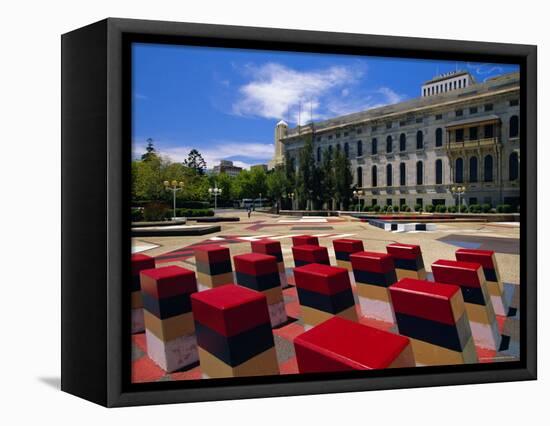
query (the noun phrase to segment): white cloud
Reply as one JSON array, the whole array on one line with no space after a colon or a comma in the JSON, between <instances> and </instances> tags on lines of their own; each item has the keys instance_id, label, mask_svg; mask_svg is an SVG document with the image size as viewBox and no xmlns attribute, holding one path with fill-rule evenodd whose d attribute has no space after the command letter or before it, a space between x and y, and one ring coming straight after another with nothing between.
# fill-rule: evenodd
<instances>
[{"instance_id":1,"label":"white cloud","mask_svg":"<svg viewBox=\"0 0 550 426\"><path fill-rule=\"evenodd\" d=\"M274 153L274 145L267 143L255 143L228 141L217 141L205 148L197 148L206 162L209 169L216 165L223 159L239 158L239 160L232 160L235 165L248 169L252 165L271 160ZM173 143L166 143L154 142L155 148L160 155L168 158L174 162L182 162L187 158L188 154L194 147L190 145L185 145L177 146ZM133 158L140 158L145 150L145 144L137 143L133 143Z\"/></svg>"},{"instance_id":2,"label":"white cloud","mask_svg":"<svg viewBox=\"0 0 550 426\"><path fill-rule=\"evenodd\" d=\"M484 76L485 75L496 73L502 73L504 69L500 66L493 64L488 63L476 64L467 63L468 70L469 69L474 71L476 75Z\"/></svg>"}]
</instances>

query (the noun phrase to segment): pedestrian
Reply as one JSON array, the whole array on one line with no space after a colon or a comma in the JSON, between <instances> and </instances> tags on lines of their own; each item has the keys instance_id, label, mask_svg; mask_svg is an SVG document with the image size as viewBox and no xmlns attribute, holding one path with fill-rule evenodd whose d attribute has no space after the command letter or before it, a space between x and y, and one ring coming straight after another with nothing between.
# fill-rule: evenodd
<instances>
[{"instance_id":1,"label":"pedestrian","mask_svg":"<svg viewBox=\"0 0 550 426\"><path fill-rule=\"evenodd\" d=\"M252 207L251 209L250 205L247 210L248 218L252 217L251 216Z\"/></svg>"}]
</instances>

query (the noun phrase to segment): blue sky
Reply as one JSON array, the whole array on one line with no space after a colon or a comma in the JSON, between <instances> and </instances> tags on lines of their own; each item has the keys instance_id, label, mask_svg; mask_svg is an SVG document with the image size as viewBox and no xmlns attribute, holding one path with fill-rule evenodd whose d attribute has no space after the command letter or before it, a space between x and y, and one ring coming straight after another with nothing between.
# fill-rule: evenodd
<instances>
[{"instance_id":1,"label":"blue sky","mask_svg":"<svg viewBox=\"0 0 550 426\"><path fill-rule=\"evenodd\" d=\"M229 159L243 167L266 162L273 156L274 125L282 118L294 127L300 116L302 125L310 120L312 110L314 121L419 97L422 83L438 74L459 69L469 70L478 82L500 74L519 70L515 65L486 64L301 53L147 44L134 44L133 49L133 147L136 157L143 152L147 138L152 138L158 151L176 161L183 161L191 148L197 148L203 155L210 169L222 159Z\"/></svg>"}]
</instances>

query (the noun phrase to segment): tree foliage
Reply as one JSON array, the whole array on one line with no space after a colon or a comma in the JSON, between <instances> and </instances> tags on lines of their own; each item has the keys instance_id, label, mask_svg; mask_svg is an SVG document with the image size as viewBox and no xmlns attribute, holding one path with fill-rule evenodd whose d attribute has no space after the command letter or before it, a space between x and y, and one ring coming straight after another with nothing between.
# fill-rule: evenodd
<instances>
[{"instance_id":1,"label":"tree foliage","mask_svg":"<svg viewBox=\"0 0 550 426\"><path fill-rule=\"evenodd\" d=\"M203 175L205 170L207 166L206 162L203 158L199 151L193 148L189 153L187 159L183 163L185 166L196 171L198 175Z\"/></svg>"}]
</instances>

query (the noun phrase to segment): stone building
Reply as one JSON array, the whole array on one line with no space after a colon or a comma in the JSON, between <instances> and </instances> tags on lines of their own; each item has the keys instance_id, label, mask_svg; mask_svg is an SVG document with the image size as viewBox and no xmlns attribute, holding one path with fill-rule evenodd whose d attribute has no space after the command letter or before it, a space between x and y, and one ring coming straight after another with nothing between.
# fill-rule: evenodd
<instances>
[{"instance_id":1,"label":"stone building","mask_svg":"<svg viewBox=\"0 0 550 426\"><path fill-rule=\"evenodd\" d=\"M237 176L242 170L242 168L234 165L232 161L228 160L221 160L219 165L214 166L213 170L213 174L219 174L224 173L230 176Z\"/></svg>"},{"instance_id":2,"label":"stone building","mask_svg":"<svg viewBox=\"0 0 550 426\"><path fill-rule=\"evenodd\" d=\"M275 130L275 155L270 165L282 164L288 156L293 166L297 168L299 152L304 142L304 136L313 137L315 161L319 164L326 151L343 150L350 160L354 176L354 186L364 191L362 202L367 205L419 205L435 204L456 205L459 201L450 188L463 185L466 190L462 198L462 204L509 204L515 207L519 204L520 125L519 120L519 73L505 74L479 83L466 71L442 75L423 84L420 97L399 103L291 128L283 120L278 123Z\"/></svg>"}]
</instances>

